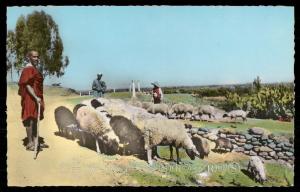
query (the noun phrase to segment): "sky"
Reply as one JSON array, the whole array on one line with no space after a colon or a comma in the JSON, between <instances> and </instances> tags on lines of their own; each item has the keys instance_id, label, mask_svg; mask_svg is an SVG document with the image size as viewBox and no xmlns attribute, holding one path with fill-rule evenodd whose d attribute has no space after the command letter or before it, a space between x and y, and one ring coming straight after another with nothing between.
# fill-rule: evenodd
<instances>
[{"instance_id":1,"label":"sky","mask_svg":"<svg viewBox=\"0 0 300 192\"><path fill-rule=\"evenodd\" d=\"M91 84L97 73L103 73L103 79L109 88L128 88L131 80L139 80L142 87L151 87L151 82L158 81L161 86L178 86L246 83L251 82L259 75L263 83L278 82L289 82L294 81L294 8L282 6L253 6L249 7L223 6L119 6L31 6L27 7L7 7L7 30L14 30L18 18L22 15L26 16L34 11L44 11L51 16L58 25L60 35L63 41L65 55L69 57L70 63L62 78L46 78L45 84L60 82L62 86L80 90L91 89Z\"/></svg>"}]
</instances>

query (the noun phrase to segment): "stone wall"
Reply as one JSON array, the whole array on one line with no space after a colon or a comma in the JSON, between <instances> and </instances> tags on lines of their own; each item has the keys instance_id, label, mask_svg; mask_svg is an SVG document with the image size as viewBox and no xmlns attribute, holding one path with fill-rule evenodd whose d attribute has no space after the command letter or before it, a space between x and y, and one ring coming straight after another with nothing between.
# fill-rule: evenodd
<instances>
[{"instance_id":1,"label":"stone wall","mask_svg":"<svg viewBox=\"0 0 300 192\"><path fill-rule=\"evenodd\" d=\"M239 152L251 156L259 156L267 160L271 160L272 159L283 163L287 163L294 166L294 138L287 139L286 137L280 136L275 136L271 134L266 130L262 128L256 127L248 129L248 133L241 133L232 128L215 129L199 128L191 128L188 132L192 134L197 134L212 141L213 141L220 137L229 139L234 147L233 151Z\"/></svg>"}]
</instances>

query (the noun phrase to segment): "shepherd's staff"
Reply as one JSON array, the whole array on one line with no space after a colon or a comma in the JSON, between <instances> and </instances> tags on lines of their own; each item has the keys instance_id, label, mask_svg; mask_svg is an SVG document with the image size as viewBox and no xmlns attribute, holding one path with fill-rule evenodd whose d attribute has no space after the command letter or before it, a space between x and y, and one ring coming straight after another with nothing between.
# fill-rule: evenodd
<instances>
[{"instance_id":1,"label":"shepherd's staff","mask_svg":"<svg viewBox=\"0 0 300 192\"><path fill-rule=\"evenodd\" d=\"M37 157L38 151L38 146L39 132L39 128L40 114L40 102L38 102L38 116L37 120L36 135L35 139L34 143L35 141L34 152L34 159L38 158Z\"/></svg>"}]
</instances>

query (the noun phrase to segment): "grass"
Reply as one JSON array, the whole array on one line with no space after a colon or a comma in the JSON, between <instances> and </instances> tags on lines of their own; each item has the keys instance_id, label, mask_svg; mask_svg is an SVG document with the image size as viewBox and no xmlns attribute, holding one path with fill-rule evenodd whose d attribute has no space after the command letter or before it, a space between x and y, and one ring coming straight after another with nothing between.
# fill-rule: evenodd
<instances>
[{"instance_id":1,"label":"grass","mask_svg":"<svg viewBox=\"0 0 300 192\"><path fill-rule=\"evenodd\" d=\"M289 137L294 135L294 123L292 122L284 122L271 120L257 119L248 119L248 121L244 123L222 123L214 122L194 121L189 121L189 123L191 123L196 127L218 128L232 127L241 132L246 133L249 128L254 127L261 127L271 132L276 135L284 135Z\"/></svg>"},{"instance_id":2,"label":"grass","mask_svg":"<svg viewBox=\"0 0 300 192\"><path fill-rule=\"evenodd\" d=\"M135 179L140 185L145 186L173 186L177 184L174 181L160 177L152 173L149 173L136 171L135 172L131 172L129 173L131 177Z\"/></svg>"},{"instance_id":3,"label":"grass","mask_svg":"<svg viewBox=\"0 0 300 192\"><path fill-rule=\"evenodd\" d=\"M247 161L238 162L240 163L240 169L226 169L218 171L212 172L212 174L208 181L205 183L210 186L210 183L218 183L223 186L249 186L247 187L256 186L262 186L267 187L278 186L276 187L283 186L290 186L294 185L293 179L294 177L294 171L284 166L280 165L276 163L267 163L265 164L267 179L267 181L262 184L253 180L249 177L247 172L246 169ZM222 164L221 164L217 166L222 166Z\"/></svg>"}]
</instances>

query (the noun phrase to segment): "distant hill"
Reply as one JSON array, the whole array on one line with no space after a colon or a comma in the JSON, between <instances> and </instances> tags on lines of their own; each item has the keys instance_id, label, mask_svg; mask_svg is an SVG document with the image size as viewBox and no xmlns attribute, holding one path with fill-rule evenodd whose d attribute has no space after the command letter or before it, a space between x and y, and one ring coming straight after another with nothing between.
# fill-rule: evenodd
<instances>
[{"instance_id":1,"label":"distant hill","mask_svg":"<svg viewBox=\"0 0 300 192\"><path fill-rule=\"evenodd\" d=\"M63 96L70 96L75 95L73 96L80 94L75 90L70 88L60 87L54 86L44 85L44 94L50 96L58 95ZM9 82L8 84L7 82L7 87L9 87L13 89L18 89L18 84L15 82Z\"/></svg>"}]
</instances>

